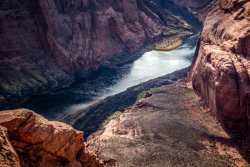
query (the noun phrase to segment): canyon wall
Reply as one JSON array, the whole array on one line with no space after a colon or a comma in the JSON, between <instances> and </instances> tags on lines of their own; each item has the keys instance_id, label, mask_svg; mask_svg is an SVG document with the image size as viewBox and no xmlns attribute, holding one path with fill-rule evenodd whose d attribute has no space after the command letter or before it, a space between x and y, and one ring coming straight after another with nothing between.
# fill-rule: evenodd
<instances>
[{"instance_id":1,"label":"canyon wall","mask_svg":"<svg viewBox=\"0 0 250 167\"><path fill-rule=\"evenodd\" d=\"M21 109L17 110L0 111L0 161L0 166L23 167L29 166L44 167L62 166L77 167L102 167L103 163L97 159L96 155L92 153L85 148L85 144L83 140L83 132L77 131L71 127L63 123L47 120L41 116L29 110Z\"/></svg>"},{"instance_id":2,"label":"canyon wall","mask_svg":"<svg viewBox=\"0 0 250 167\"><path fill-rule=\"evenodd\" d=\"M219 0L207 16L204 22L204 27L200 39L196 53L196 59L193 64L190 76L194 90L201 96L207 106L229 132L236 136L240 136L245 135L250 128L250 60L250 4L249 0Z\"/></svg>"},{"instance_id":3,"label":"canyon wall","mask_svg":"<svg viewBox=\"0 0 250 167\"><path fill-rule=\"evenodd\" d=\"M25 1L13 0L2 0L0 6L0 107L11 101L14 104L29 97L29 96L60 88L71 84L74 80L77 72L83 73L97 68L107 60L116 55L124 54L124 56L137 51L145 44L160 38L164 30L165 26L169 26L179 28L187 28L187 24L182 20L170 14L156 3L145 0L75 0L71 1L65 0L29 0Z\"/></svg>"},{"instance_id":4,"label":"canyon wall","mask_svg":"<svg viewBox=\"0 0 250 167\"><path fill-rule=\"evenodd\" d=\"M195 14L201 21L205 21L204 20L207 14L213 5L216 1L217 0L181 0L175 1L177 0L171 0L175 3L180 6L182 6L186 8L191 12Z\"/></svg>"}]
</instances>

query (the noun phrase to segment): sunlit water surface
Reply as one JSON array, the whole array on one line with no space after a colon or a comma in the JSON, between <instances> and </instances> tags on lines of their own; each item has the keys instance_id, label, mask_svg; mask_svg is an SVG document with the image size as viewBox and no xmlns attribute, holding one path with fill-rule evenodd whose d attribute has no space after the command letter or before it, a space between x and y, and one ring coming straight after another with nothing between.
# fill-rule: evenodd
<instances>
[{"instance_id":1,"label":"sunlit water surface","mask_svg":"<svg viewBox=\"0 0 250 167\"><path fill-rule=\"evenodd\" d=\"M195 35L186 40L185 44L179 48L172 51L167 52L157 51L152 51L146 52L140 57L135 61L124 65L114 69L101 69L94 73L93 76L87 79L83 79L78 81L69 88L54 92L49 94L37 96L33 98L26 103L22 107L29 108L50 119L55 119L62 116L73 112L83 108L97 101L105 98L109 96L114 95L123 91L130 87L141 83L173 72L184 68L190 66L195 50L195 41L197 41L197 35Z\"/></svg>"}]
</instances>

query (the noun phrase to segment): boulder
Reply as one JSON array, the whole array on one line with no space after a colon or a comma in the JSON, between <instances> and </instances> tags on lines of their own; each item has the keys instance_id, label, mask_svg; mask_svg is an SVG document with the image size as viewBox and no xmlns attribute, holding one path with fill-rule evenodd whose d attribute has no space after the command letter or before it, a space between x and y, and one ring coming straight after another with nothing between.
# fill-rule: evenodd
<instances>
[{"instance_id":1,"label":"boulder","mask_svg":"<svg viewBox=\"0 0 250 167\"><path fill-rule=\"evenodd\" d=\"M83 167L81 166L95 167L99 167L103 166L102 162L97 159L96 155L90 152L85 146L83 138L83 132L78 131L67 125L63 123L54 121L49 121L43 117L37 114L32 111L24 109L20 109L16 110L0 111L0 125L5 128L5 131L1 131L1 146L9 148L10 154L2 158L9 163L13 162L14 165L18 166L34 166L41 167L48 166L46 167L62 166ZM1 151L1 156L7 153Z\"/></svg>"}]
</instances>

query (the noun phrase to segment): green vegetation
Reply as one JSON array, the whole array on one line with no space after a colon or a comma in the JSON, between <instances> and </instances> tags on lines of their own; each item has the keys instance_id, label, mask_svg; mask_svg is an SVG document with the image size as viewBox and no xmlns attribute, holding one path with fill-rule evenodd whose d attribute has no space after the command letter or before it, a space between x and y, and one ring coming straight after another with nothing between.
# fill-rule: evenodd
<instances>
[{"instance_id":1,"label":"green vegetation","mask_svg":"<svg viewBox=\"0 0 250 167\"><path fill-rule=\"evenodd\" d=\"M121 111L117 111L115 112L106 119L101 125L99 129L102 130L103 130L108 123L112 120L119 120L122 113Z\"/></svg>"},{"instance_id":2,"label":"green vegetation","mask_svg":"<svg viewBox=\"0 0 250 167\"><path fill-rule=\"evenodd\" d=\"M193 34L192 32L186 30L178 29L170 27L166 27L163 33L163 36L166 37L171 37L180 38L189 36Z\"/></svg>"},{"instance_id":3,"label":"green vegetation","mask_svg":"<svg viewBox=\"0 0 250 167\"><path fill-rule=\"evenodd\" d=\"M182 29L178 29L171 27L166 27L163 33L163 35L164 39L155 45L155 50L162 51L170 51L175 49L179 47L183 44L183 40L182 39L193 34L193 33L187 30Z\"/></svg>"},{"instance_id":4,"label":"green vegetation","mask_svg":"<svg viewBox=\"0 0 250 167\"><path fill-rule=\"evenodd\" d=\"M137 97L137 101L145 97L145 96L148 91L144 91L140 93Z\"/></svg>"}]
</instances>

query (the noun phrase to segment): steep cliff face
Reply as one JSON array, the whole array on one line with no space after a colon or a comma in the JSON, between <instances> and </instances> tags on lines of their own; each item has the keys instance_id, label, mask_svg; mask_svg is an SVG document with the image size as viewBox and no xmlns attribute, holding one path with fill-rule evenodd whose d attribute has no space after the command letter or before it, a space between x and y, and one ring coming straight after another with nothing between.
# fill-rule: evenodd
<instances>
[{"instance_id":1,"label":"steep cliff face","mask_svg":"<svg viewBox=\"0 0 250 167\"><path fill-rule=\"evenodd\" d=\"M83 140L83 133L75 130L71 127L65 124L58 122L51 122L29 110L21 109L17 110L0 111L0 159L1 163L0 166L10 166L17 167L21 166L52 167L58 166L81 167L99 167L103 166L102 162L97 159L95 155L91 153L85 148L85 144Z\"/></svg>"},{"instance_id":2,"label":"steep cliff face","mask_svg":"<svg viewBox=\"0 0 250 167\"><path fill-rule=\"evenodd\" d=\"M26 1L12 0L2 0L0 4L0 106L10 99L25 97L38 93L59 88L68 85L74 81L75 73L97 68L101 64L115 55L126 53L131 53L137 51L147 42L151 42L159 38L164 30L164 26L169 26L181 28L186 28L187 24L182 20L173 16L151 1L141 0L96 0L92 1L88 0L75 0L71 1L63 0L30 0Z\"/></svg>"},{"instance_id":3,"label":"steep cliff face","mask_svg":"<svg viewBox=\"0 0 250 167\"><path fill-rule=\"evenodd\" d=\"M191 76L193 87L202 98L207 106L215 114L225 127L228 130L234 134L243 134L250 129L250 83L249 79L250 73L250 4L249 0L219 0L213 9L206 18L197 51L196 55L197 57L192 67Z\"/></svg>"},{"instance_id":4,"label":"steep cliff face","mask_svg":"<svg viewBox=\"0 0 250 167\"><path fill-rule=\"evenodd\" d=\"M209 11L209 10L213 5L216 0L177 0L179 1L171 0L175 3L180 6L182 6L186 8L196 15L200 20L204 20L206 16Z\"/></svg>"}]
</instances>

